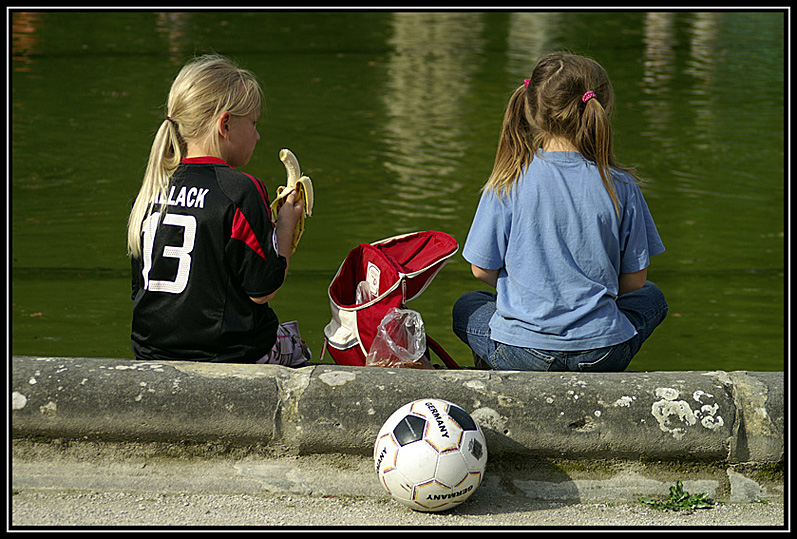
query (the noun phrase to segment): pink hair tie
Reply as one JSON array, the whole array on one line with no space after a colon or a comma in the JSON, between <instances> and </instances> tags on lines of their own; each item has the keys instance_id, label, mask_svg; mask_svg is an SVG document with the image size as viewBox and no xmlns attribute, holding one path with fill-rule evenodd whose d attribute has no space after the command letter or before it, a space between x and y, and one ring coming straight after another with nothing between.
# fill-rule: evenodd
<instances>
[{"instance_id":1,"label":"pink hair tie","mask_svg":"<svg viewBox=\"0 0 797 539\"><path fill-rule=\"evenodd\" d=\"M524 87L527 88L528 88L528 87L530 80L531 79L524 79Z\"/></svg>"},{"instance_id":2,"label":"pink hair tie","mask_svg":"<svg viewBox=\"0 0 797 539\"><path fill-rule=\"evenodd\" d=\"M582 103L586 103L591 99L596 97L596 95L593 90L588 90L590 91L585 92L582 97Z\"/></svg>"}]
</instances>

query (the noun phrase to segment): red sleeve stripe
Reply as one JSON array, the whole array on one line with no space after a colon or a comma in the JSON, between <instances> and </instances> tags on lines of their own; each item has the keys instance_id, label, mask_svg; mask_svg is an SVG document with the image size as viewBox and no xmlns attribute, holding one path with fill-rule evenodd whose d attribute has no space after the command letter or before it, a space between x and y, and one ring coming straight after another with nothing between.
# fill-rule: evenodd
<instances>
[{"instance_id":1,"label":"red sleeve stripe","mask_svg":"<svg viewBox=\"0 0 797 539\"><path fill-rule=\"evenodd\" d=\"M272 219L268 196L264 186L260 180L253 176L244 172L243 172L246 176L250 178L255 185L258 190L260 194L264 204L268 211L269 218Z\"/></svg>"},{"instance_id":2,"label":"red sleeve stripe","mask_svg":"<svg viewBox=\"0 0 797 539\"><path fill-rule=\"evenodd\" d=\"M239 209L237 209L233 220L231 237L242 241L264 259L267 259L250 225L243 214Z\"/></svg>"}]
</instances>

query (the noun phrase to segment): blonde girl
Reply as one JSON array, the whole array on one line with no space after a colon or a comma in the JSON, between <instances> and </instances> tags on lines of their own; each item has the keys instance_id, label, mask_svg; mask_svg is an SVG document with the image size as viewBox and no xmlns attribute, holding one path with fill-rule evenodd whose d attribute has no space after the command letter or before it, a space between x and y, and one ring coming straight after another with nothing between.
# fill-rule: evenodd
<instances>
[{"instance_id":1,"label":"blonde girl","mask_svg":"<svg viewBox=\"0 0 797 539\"><path fill-rule=\"evenodd\" d=\"M303 207L291 194L274 226L265 185L257 178L235 169L247 165L260 137L257 128L262 98L261 86L253 74L221 56L211 55L190 60L179 72L169 92L166 115L155 136L142 185L129 215L127 244L132 266L133 309L132 344L136 358L151 360L195 360L225 362L257 362L275 345L278 319L267 303L282 285L287 271L292 233Z\"/></svg>"},{"instance_id":2,"label":"blonde girl","mask_svg":"<svg viewBox=\"0 0 797 539\"><path fill-rule=\"evenodd\" d=\"M475 277L497 290L466 292L453 306L453 330L472 349L477 366L494 369L622 371L666 315L667 305L661 290L646 278L650 257L665 251L633 171L615 162L611 122L614 92L605 70L594 60L573 54L555 53L541 57L529 78L513 92L506 109L493 170L484 187L463 251Z\"/></svg>"}]
</instances>

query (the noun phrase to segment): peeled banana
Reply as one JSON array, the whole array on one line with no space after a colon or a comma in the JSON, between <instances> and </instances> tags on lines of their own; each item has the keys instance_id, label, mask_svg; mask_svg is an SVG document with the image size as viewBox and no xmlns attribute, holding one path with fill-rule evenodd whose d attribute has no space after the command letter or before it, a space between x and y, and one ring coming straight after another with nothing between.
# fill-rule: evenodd
<instances>
[{"instance_id":1,"label":"peeled banana","mask_svg":"<svg viewBox=\"0 0 797 539\"><path fill-rule=\"evenodd\" d=\"M297 193L297 200L304 200L304 211L296 225L291 243L291 255L295 252L300 239L304 232L306 217L312 216L314 197L313 186L310 178L302 175L298 160L289 149L282 149L278 154L286 169L287 175L287 184L277 188L276 197L271 205L272 214L278 219L279 210L284 204L287 197L294 188Z\"/></svg>"}]
</instances>

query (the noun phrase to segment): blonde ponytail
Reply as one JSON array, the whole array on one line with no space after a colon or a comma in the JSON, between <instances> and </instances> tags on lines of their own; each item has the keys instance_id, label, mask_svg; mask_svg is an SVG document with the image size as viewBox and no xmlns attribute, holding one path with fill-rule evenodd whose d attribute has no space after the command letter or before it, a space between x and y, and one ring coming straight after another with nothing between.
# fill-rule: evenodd
<instances>
[{"instance_id":1,"label":"blonde ponytail","mask_svg":"<svg viewBox=\"0 0 797 539\"><path fill-rule=\"evenodd\" d=\"M150 207L158 200L166 201L171 176L179 165L185 151L183 146L180 142L176 127L171 119L167 118L161 125L157 132L152 145L148 162L141 188L131 210L128 225L127 235L128 255L137 258L141 258L141 232L143 221Z\"/></svg>"}]
</instances>

